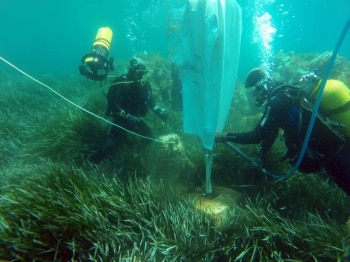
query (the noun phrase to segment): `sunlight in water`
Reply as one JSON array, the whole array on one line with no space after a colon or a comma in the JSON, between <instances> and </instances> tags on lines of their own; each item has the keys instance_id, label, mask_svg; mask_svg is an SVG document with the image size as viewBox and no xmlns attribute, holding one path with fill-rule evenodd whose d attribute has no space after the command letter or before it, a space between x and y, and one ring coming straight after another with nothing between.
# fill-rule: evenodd
<instances>
[{"instance_id":1,"label":"sunlight in water","mask_svg":"<svg viewBox=\"0 0 350 262\"><path fill-rule=\"evenodd\" d=\"M272 22L272 17L269 12L265 11L269 5L274 3L274 0L265 1L259 1L255 3L252 9L253 23L254 28L253 33L253 43L259 44L259 56L261 60L263 66L266 70L270 71L271 63L270 59L273 54L273 43L274 37L276 33L276 29Z\"/></svg>"}]
</instances>

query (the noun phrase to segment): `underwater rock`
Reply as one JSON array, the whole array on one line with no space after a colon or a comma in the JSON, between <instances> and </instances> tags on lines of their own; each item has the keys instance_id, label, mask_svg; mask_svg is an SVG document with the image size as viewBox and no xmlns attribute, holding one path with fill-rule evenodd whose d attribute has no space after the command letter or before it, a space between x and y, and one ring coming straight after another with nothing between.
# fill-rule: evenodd
<instances>
[{"instance_id":1,"label":"underwater rock","mask_svg":"<svg viewBox=\"0 0 350 262\"><path fill-rule=\"evenodd\" d=\"M214 219L218 227L222 226L228 223L232 219L231 212L234 205L241 197L241 193L229 188L217 186L215 186L212 196L203 196L202 192L190 194L191 198L194 202L195 207L204 212L214 217Z\"/></svg>"},{"instance_id":2,"label":"underwater rock","mask_svg":"<svg viewBox=\"0 0 350 262\"><path fill-rule=\"evenodd\" d=\"M308 73L309 71L306 65L305 66L305 61L309 61L308 57L304 55L297 55L293 52L286 53L281 51L274 56L273 61L273 72L271 72L272 78L278 81L283 82L294 83L298 81L302 75Z\"/></svg>"},{"instance_id":3,"label":"underwater rock","mask_svg":"<svg viewBox=\"0 0 350 262\"><path fill-rule=\"evenodd\" d=\"M173 110L182 110L183 107L182 102L183 104L182 98L183 100L182 93L182 82L180 76L180 71L178 66L174 63L172 63L171 66L171 77L172 81L171 94L171 106Z\"/></svg>"},{"instance_id":4,"label":"underwater rock","mask_svg":"<svg viewBox=\"0 0 350 262\"><path fill-rule=\"evenodd\" d=\"M328 51L325 52L319 55L310 62L310 67L315 69L314 70L320 75L324 75L325 74L330 60L332 55L332 53Z\"/></svg>"},{"instance_id":5,"label":"underwater rock","mask_svg":"<svg viewBox=\"0 0 350 262\"><path fill-rule=\"evenodd\" d=\"M338 55L335 60L332 70L330 73L330 78L334 78L342 81L346 83L350 82L349 74L346 72L349 72L350 68L350 61L345 57L340 56ZM323 76L326 72L328 68L330 60L332 56L332 52L324 52L316 57L311 61L310 66L316 71L318 75Z\"/></svg>"},{"instance_id":6,"label":"underwater rock","mask_svg":"<svg viewBox=\"0 0 350 262\"><path fill-rule=\"evenodd\" d=\"M271 75L275 80L291 83L297 83L302 75L310 72L314 72L321 77L323 77L327 71L332 54L330 51L326 51L320 54L318 53L314 53L296 54L292 52L285 53L287 52L280 51L274 56L273 61L273 69ZM338 55L335 61L329 78L332 78L340 80L347 84L350 82L350 78L348 73L350 69L350 61L345 57Z\"/></svg>"},{"instance_id":7,"label":"underwater rock","mask_svg":"<svg viewBox=\"0 0 350 262\"><path fill-rule=\"evenodd\" d=\"M173 185L186 185L187 181L185 180L189 179L190 175L196 171L195 166L189 158L185 149L183 143L181 139L177 134L171 133L157 138L164 143L154 143L148 147L147 152L147 169L150 179L154 181L161 181L166 184Z\"/></svg>"}]
</instances>

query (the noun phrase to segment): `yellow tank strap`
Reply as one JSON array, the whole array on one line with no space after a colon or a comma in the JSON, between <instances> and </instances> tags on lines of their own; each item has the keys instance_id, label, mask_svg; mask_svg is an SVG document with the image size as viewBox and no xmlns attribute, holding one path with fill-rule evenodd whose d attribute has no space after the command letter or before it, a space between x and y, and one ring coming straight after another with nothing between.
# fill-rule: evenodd
<instances>
[{"instance_id":1,"label":"yellow tank strap","mask_svg":"<svg viewBox=\"0 0 350 262\"><path fill-rule=\"evenodd\" d=\"M109 87L121 84L130 84L135 82L133 81L124 81L122 82L117 82L110 85L109 86Z\"/></svg>"},{"instance_id":2,"label":"yellow tank strap","mask_svg":"<svg viewBox=\"0 0 350 262\"><path fill-rule=\"evenodd\" d=\"M330 115L339 114L350 110L350 101L349 101L344 104L335 108L328 110L324 111L323 113L327 115Z\"/></svg>"}]
</instances>

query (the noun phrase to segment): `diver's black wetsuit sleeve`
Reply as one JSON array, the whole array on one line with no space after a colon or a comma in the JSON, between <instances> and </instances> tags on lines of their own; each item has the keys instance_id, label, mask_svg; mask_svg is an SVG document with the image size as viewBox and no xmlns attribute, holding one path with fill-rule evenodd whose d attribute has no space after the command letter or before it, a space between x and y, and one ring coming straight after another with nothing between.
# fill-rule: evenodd
<instances>
[{"instance_id":1,"label":"diver's black wetsuit sleeve","mask_svg":"<svg viewBox=\"0 0 350 262\"><path fill-rule=\"evenodd\" d=\"M271 100L267 105L264 114L254 130L242 133L228 133L226 137L227 141L236 143L245 144L257 144L261 142L262 155L265 155L266 153L271 147L278 135L279 128L281 124L281 122L286 116L282 109L285 105L285 101L279 97Z\"/></svg>"},{"instance_id":2,"label":"diver's black wetsuit sleeve","mask_svg":"<svg viewBox=\"0 0 350 262\"><path fill-rule=\"evenodd\" d=\"M227 141L236 143L245 144L254 144L259 143L262 139L262 128L259 126L257 126L254 130L242 133L227 133Z\"/></svg>"}]
</instances>

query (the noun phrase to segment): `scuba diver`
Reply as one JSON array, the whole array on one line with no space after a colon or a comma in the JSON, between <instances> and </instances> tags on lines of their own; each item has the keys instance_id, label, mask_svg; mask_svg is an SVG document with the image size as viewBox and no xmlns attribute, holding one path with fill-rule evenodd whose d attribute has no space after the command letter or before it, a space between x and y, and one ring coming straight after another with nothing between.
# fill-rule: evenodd
<instances>
[{"instance_id":1,"label":"scuba diver","mask_svg":"<svg viewBox=\"0 0 350 262\"><path fill-rule=\"evenodd\" d=\"M313 106L312 99L310 99L311 94L315 95L315 88L318 88L321 81L319 77L312 73L303 76L297 85L276 83L266 72L258 67L250 71L245 82L245 87L251 90L256 99L256 104L260 106L265 106L264 114L254 130L241 133L216 133L215 142L230 142L244 144L260 144L258 147L258 154L261 161L273 144L279 133L280 129L284 131L284 138L287 151L281 160L285 160L289 158L290 164L295 165L302 147L311 116ZM344 136L344 126L338 121L329 118L319 113L317 117L312 131L307 150L299 167L299 171L306 173L316 172L324 169L332 180L344 191L350 196L350 150L349 137ZM341 81L334 80L336 83Z\"/></svg>"},{"instance_id":2,"label":"scuba diver","mask_svg":"<svg viewBox=\"0 0 350 262\"><path fill-rule=\"evenodd\" d=\"M154 135L151 129L142 119L150 109L161 119L166 122L167 118L167 113L165 109L157 105L152 94L151 86L146 76L147 70L144 62L141 58L133 57L130 61L130 66L128 72L116 78L109 87L107 94L107 107L106 114L113 118L115 124L124 128L122 129L115 126L111 126L108 133L107 138L102 147L97 153L92 156L90 160L94 163L98 163L108 155L112 153L115 146L121 142L126 132L125 129L136 133L148 138L153 138ZM144 138L143 146L147 146L152 140Z\"/></svg>"}]
</instances>

